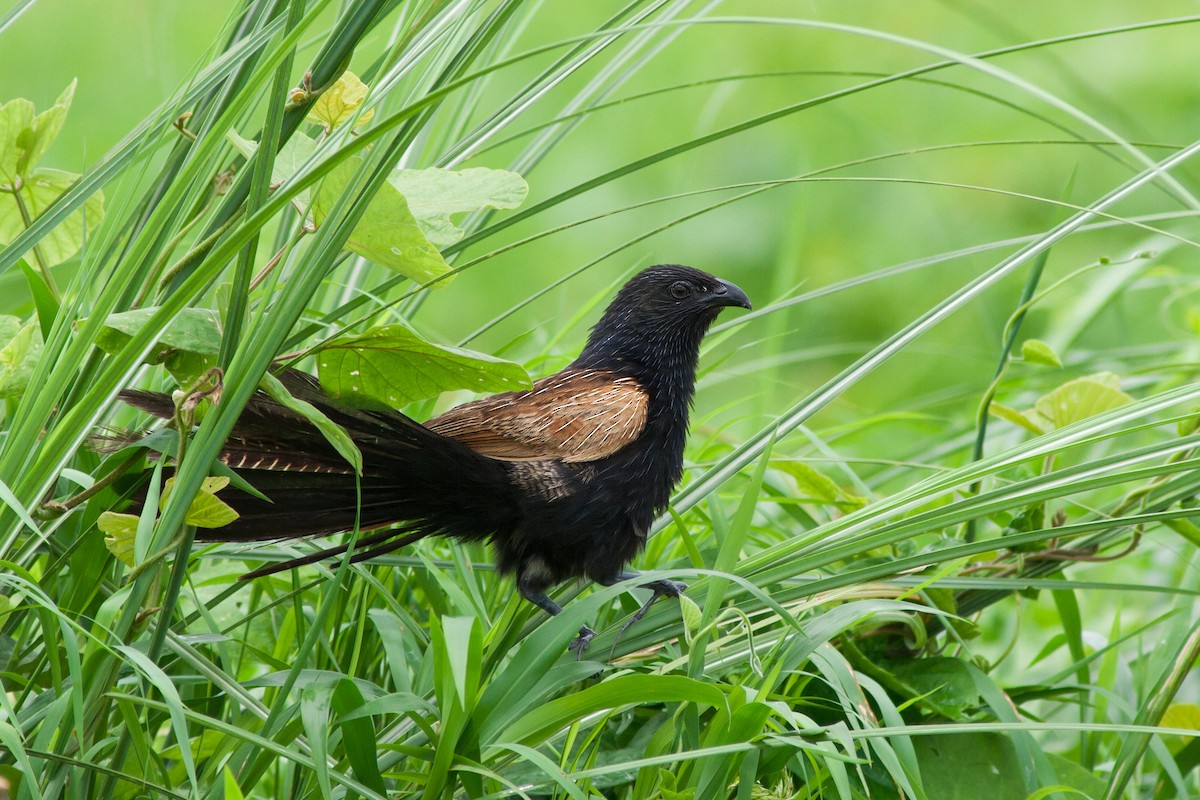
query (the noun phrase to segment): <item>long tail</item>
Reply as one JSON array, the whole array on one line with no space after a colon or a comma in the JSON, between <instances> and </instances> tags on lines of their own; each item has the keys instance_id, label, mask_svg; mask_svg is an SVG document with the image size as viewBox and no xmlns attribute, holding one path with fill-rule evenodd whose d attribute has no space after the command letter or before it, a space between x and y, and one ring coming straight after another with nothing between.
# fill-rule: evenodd
<instances>
[{"instance_id":1,"label":"long tail","mask_svg":"<svg viewBox=\"0 0 1200 800\"><path fill-rule=\"evenodd\" d=\"M503 464L478 454L458 441L439 435L401 414L345 408L330 400L311 376L293 371L281 377L291 394L312 404L345 429L363 454L363 475L356 480L352 469L313 425L264 394L256 392L237 421L220 458L272 501L268 502L230 487L220 497L241 515L231 525L198 531L198 538L220 541L246 541L288 539L353 530L356 524L363 531L400 525L357 539L355 561L386 553L426 536L442 535L470 541L505 535L516 525L517 502ZM167 394L130 390L119 395L127 403L161 418L172 418L175 407ZM291 561L270 565L245 577L252 577L337 556L348 548L340 545Z\"/></svg>"}]
</instances>

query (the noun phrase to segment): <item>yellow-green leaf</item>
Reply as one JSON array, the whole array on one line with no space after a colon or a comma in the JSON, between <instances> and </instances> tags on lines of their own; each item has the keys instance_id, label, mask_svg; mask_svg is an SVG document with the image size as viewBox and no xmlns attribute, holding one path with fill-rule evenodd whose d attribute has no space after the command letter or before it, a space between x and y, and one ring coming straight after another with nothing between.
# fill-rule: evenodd
<instances>
[{"instance_id":1,"label":"yellow-green leaf","mask_svg":"<svg viewBox=\"0 0 1200 800\"><path fill-rule=\"evenodd\" d=\"M843 508L857 509L868 503L866 498L844 489L827 476L803 462L786 460L772 462L772 465L792 476L796 480L799 497L810 499L826 504L836 505Z\"/></svg>"},{"instance_id":2,"label":"yellow-green leaf","mask_svg":"<svg viewBox=\"0 0 1200 800\"><path fill-rule=\"evenodd\" d=\"M185 516L185 524L207 529L223 527L235 521L240 515L231 507L216 497L216 493L227 486L230 480L227 476L210 476L205 478L200 489L191 503ZM164 508L175 484L175 478L170 478L165 482L160 498L160 509Z\"/></svg>"},{"instance_id":3,"label":"yellow-green leaf","mask_svg":"<svg viewBox=\"0 0 1200 800\"><path fill-rule=\"evenodd\" d=\"M369 87L350 71L345 71L332 85L319 95L306 116L307 121L319 124L330 130L351 118L367 96ZM359 118L354 127L367 123L373 115L373 110L367 110Z\"/></svg>"},{"instance_id":4,"label":"yellow-green leaf","mask_svg":"<svg viewBox=\"0 0 1200 800\"><path fill-rule=\"evenodd\" d=\"M1022 344L1022 358L1027 362L1056 367L1062 367L1061 361L1052 348L1046 342L1036 339L1029 339Z\"/></svg>"},{"instance_id":5,"label":"yellow-green leaf","mask_svg":"<svg viewBox=\"0 0 1200 800\"><path fill-rule=\"evenodd\" d=\"M0 341L5 342L0 349L0 399L18 397L24 393L42 352L43 344L40 328L35 321L20 327L19 318L8 316L0 316Z\"/></svg>"},{"instance_id":6,"label":"yellow-green leaf","mask_svg":"<svg viewBox=\"0 0 1200 800\"><path fill-rule=\"evenodd\" d=\"M1132 398L1120 389L1120 377L1112 373L1105 372L1069 381L1043 396L1036 402L1034 410L1048 421L1052 428L1056 429L1132 402Z\"/></svg>"},{"instance_id":7,"label":"yellow-green leaf","mask_svg":"<svg viewBox=\"0 0 1200 800\"><path fill-rule=\"evenodd\" d=\"M18 205L13 193L9 191L0 191L0 245L7 245L28 227L27 223L37 219L54 201L74 184L80 175L51 169L39 168L33 170L21 181L19 192L22 205ZM55 265L73 256L81 247L85 237L99 222L103 214L104 195L97 190L83 205L38 242L38 254L47 265ZM0 154L0 163L5 158Z\"/></svg>"},{"instance_id":8,"label":"yellow-green leaf","mask_svg":"<svg viewBox=\"0 0 1200 800\"><path fill-rule=\"evenodd\" d=\"M123 563L130 567L134 567L134 544L139 518L135 515L105 511L98 518L97 525L101 532L105 534L105 545L108 550Z\"/></svg>"},{"instance_id":9,"label":"yellow-green leaf","mask_svg":"<svg viewBox=\"0 0 1200 800\"><path fill-rule=\"evenodd\" d=\"M998 403L992 403L988 408L989 414L1017 425L1037 435L1044 433L1048 430L1040 426L1040 420L1031 417L1015 409Z\"/></svg>"}]
</instances>

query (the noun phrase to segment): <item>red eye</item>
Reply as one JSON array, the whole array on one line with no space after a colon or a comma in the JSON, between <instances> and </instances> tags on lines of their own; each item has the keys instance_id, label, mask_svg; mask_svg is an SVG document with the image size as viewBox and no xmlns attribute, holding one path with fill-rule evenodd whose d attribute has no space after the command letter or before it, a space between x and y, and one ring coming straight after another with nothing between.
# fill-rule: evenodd
<instances>
[{"instance_id":1,"label":"red eye","mask_svg":"<svg viewBox=\"0 0 1200 800\"><path fill-rule=\"evenodd\" d=\"M688 296L691 292L690 286L685 281L675 281L670 287L670 291L673 297L677 299L682 299Z\"/></svg>"}]
</instances>

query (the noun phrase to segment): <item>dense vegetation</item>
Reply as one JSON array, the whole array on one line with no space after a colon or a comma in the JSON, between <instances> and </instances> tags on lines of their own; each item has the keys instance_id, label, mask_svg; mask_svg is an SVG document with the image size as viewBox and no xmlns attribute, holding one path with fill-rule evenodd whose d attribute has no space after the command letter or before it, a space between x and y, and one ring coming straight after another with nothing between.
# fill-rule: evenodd
<instances>
[{"instance_id":1,"label":"dense vegetation","mask_svg":"<svg viewBox=\"0 0 1200 800\"><path fill-rule=\"evenodd\" d=\"M344 797L899 798L1187 797L1200 793L1197 688L1186 680L1199 653L1196 495L1200 488L1197 260L1196 9L1185 3L1048 4L1009 18L975 3L882 6L669 0L557 4L491 0L270 0L110 9L70 27L30 0L0 16L0 777L13 797ZM215 453L256 387L287 398L271 367L312 369L332 393L362 392L422 419L477 392L511 388L568 363L613 288L640 265L687 262L743 285L756 310L723 319L706 343L684 484L637 566L692 587L617 636L643 596L629 587L562 587L566 613L548 622L492 572L487 550L428 541L368 565L330 564L245 583L238 575L317 545L198 546L195 531L226 519ZM179 390L178 420L134 448L107 454L90 437L149 424L114 399L128 385ZM564 648L585 619L601 632L582 661ZM139 519L122 507L138 481L157 499Z\"/></svg>"}]
</instances>

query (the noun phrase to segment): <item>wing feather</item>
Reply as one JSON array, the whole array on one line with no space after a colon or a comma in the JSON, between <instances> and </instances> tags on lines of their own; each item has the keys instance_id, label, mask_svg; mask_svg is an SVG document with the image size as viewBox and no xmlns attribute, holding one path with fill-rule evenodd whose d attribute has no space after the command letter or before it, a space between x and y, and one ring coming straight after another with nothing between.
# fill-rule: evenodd
<instances>
[{"instance_id":1,"label":"wing feather","mask_svg":"<svg viewBox=\"0 0 1200 800\"><path fill-rule=\"evenodd\" d=\"M531 390L504 393L459 406L425 423L426 427L461 442L481 454L498 460L527 461L558 459L569 462L593 461L611 455L637 438L645 427L649 403L647 393L634 378L600 370L567 370L537 381Z\"/></svg>"}]
</instances>

